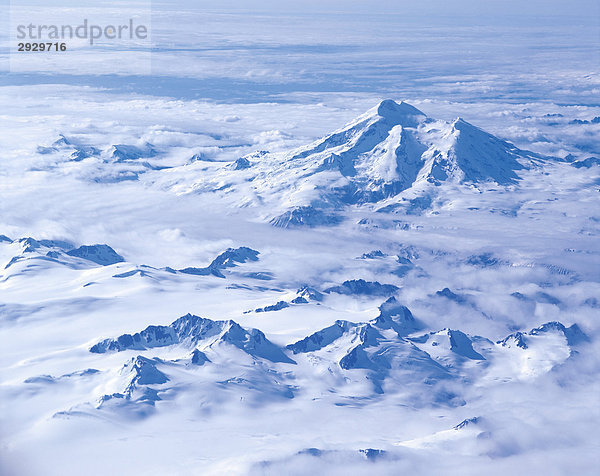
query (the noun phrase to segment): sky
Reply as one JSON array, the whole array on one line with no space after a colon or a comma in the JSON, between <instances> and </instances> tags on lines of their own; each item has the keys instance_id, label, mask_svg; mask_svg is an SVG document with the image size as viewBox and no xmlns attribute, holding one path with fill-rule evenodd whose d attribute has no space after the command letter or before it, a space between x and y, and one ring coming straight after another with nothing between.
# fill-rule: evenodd
<instances>
[{"instance_id":1,"label":"sky","mask_svg":"<svg viewBox=\"0 0 600 476\"><path fill-rule=\"evenodd\" d=\"M152 43L145 44L134 54L125 54L117 45L98 47L91 56L76 48L60 64L24 62L10 73L0 76L0 83L9 85L60 82L182 98L203 98L221 101L289 100L290 93L376 93L383 96L423 99L430 97L467 100L477 94L478 99L523 101L540 99L592 105L597 102L600 27L597 2L470 2L282 2L152 2L131 3L125 16L137 12L152 22ZM72 24L96 11L78 5L67 17ZM30 11L14 0L11 10L27 18ZM59 13L45 2L46 9L37 9L46 18ZM9 64L3 54L5 69Z\"/></svg>"}]
</instances>

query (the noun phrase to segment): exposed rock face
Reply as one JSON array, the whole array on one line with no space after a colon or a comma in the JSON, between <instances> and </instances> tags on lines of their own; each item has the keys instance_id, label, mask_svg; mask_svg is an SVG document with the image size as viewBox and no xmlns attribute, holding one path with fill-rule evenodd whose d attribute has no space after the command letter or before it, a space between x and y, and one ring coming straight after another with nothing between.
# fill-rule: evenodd
<instances>
[{"instance_id":1,"label":"exposed rock face","mask_svg":"<svg viewBox=\"0 0 600 476\"><path fill-rule=\"evenodd\" d=\"M67 252L68 255L85 259L104 266L118 263L124 261L124 258L119 255L109 246L105 244L96 244L98 245L86 246L85 245Z\"/></svg>"}]
</instances>

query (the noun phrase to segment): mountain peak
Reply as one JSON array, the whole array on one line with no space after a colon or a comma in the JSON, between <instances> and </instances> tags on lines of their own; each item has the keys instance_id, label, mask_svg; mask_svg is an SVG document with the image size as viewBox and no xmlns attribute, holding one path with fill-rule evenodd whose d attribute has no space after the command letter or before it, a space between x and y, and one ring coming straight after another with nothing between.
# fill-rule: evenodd
<instances>
[{"instance_id":1,"label":"mountain peak","mask_svg":"<svg viewBox=\"0 0 600 476\"><path fill-rule=\"evenodd\" d=\"M378 115L395 124L399 124L410 127L416 127L419 122L418 118L427 116L424 113L411 105L403 101L398 103L390 99L385 99L379 103L379 105L375 107L377 115Z\"/></svg>"},{"instance_id":2,"label":"mountain peak","mask_svg":"<svg viewBox=\"0 0 600 476\"><path fill-rule=\"evenodd\" d=\"M382 329L392 329L398 333L398 335L406 335L416 330L421 327L407 307L401 304L392 296L379 306L380 314L370 322L375 326Z\"/></svg>"}]
</instances>

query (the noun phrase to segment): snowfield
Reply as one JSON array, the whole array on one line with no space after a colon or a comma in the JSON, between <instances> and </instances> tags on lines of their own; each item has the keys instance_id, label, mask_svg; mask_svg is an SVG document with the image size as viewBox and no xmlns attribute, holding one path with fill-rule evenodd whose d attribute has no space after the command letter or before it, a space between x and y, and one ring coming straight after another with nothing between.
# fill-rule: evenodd
<instances>
[{"instance_id":1,"label":"snowfield","mask_svg":"<svg viewBox=\"0 0 600 476\"><path fill-rule=\"evenodd\" d=\"M0 87L0 467L1 475L304 475L489 474L592 475L600 462L600 107L591 99L600 86L599 74L575 68L583 50L561 37L574 56L552 72L574 90L557 80L555 91L545 82L546 55L532 56L530 73L510 86L510 63L500 65L495 77L478 47L460 75L448 57L428 75L401 89L389 85L401 71L373 79L373 65L400 57L416 61L404 48L395 53L383 45L397 33L383 16L364 19L381 27L382 43L368 43L376 57L364 57L361 41L372 37L366 29L338 38L345 21L325 15L314 24L292 12L278 20L266 14L207 12L197 17L233 26L223 56L233 55L245 41L258 50L255 68L247 58L226 67L219 56L188 63L177 78L169 77L177 50L190 59L222 34L210 23L203 32L184 22L182 30L195 33L168 49L168 30L187 10L163 4L156 6L155 77L95 77L7 74ZM209 61L224 90L229 81L248 81L249 86L226 97L192 95L186 83L206 86L202 61ZM332 53L340 55L322 79L330 85L356 65L355 75L334 90L304 87ZM286 28L300 22L281 46L251 22ZM324 44L304 45L304 31L320 32ZM468 28L452 34L437 24L436 35L484 35ZM487 65L488 76L473 79L475 64ZM281 54L280 77L267 68ZM438 54L424 43L424 56L433 62ZM288 56L297 55L306 68L299 72ZM549 49L562 56L558 38ZM485 97L485 84L499 94Z\"/></svg>"}]
</instances>

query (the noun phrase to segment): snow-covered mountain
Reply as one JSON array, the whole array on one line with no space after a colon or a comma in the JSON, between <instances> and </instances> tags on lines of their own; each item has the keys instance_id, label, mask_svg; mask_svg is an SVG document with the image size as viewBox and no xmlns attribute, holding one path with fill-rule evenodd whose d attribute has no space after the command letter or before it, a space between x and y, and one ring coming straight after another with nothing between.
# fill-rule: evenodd
<instances>
[{"instance_id":1,"label":"snow-covered mountain","mask_svg":"<svg viewBox=\"0 0 600 476\"><path fill-rule=\"evenodd\" d=\"M518 148L459 118L451 122L434 119L407 103L385 100L342 128L308 145L285 152L271 153L264 151L253 153L226 164L208 164L199 169L201 180L194 179L198 166L193 163L171 170L162 181L174 176L179 177L176 185L171 185L177 192L212 193L238 206L262 208L260 213L276 227L302 226L337 225L344 217L338 213L350 206L371 206L390 209L406 200L422 200L424 209L428 207L437 187L446 184L494 184L505 187L518 185L520 172L545 160L542 156Z\"/></svg>"},{"instance_id":2,"label":"snow-covered mountain","mask_svg":"<svg viewBox=\"0 0 600 476\"><path fill-rule=\"evenodd\" d=\"M191 348L198 347L201 342L201 348L205 349L223 343L235 346L253 356L276 362L295 363L285 356L282 351L268 340L262 332L256 329L244 329L234 321L215 321L188 314L173 322L170 326L151 326L140 332L132 335L125 334L115 339L108 339L96 344L90 348L90 352L97 353L104 353L109 351L142 350L179 344L183 344Z\"/></svg>"},{"instance_id":3,"label":"snow-covered mountain","mask_svg":"<svg viewBox=\"0 0 600 476\"><path fill-rule=\"evenodd\" d=\"M1 264L6 273L10 272L9 268L14 268L16 264L20 267L34 267L34 263L46 262L63 264L74 268L98 265L107 266L122 262L125 260L109 246L105 244L85 245L78 247L67 241L61 240L37 240L30 237L13 240L3 235L0 239L0 260L6 261Z\"/></svg>"},{"instance_id":4,"label":"snow-covered mountain","mask_svg":"<svg viewBox=\"0 0 600 476\"><path fill-rule=\"evenodd\" d=\"M269 163L271 170L257 180L290 186L290 199L298 206L332 205L377 202L396 195L412 187L418 187L428 183L438 185L448 180L456 183L492 181L502 185L513 184L518 180L518 172L535 156L489 134L459 118L451 122L435 120L407 103L385 100L339 130L314 143L275 158Z\"/></svg>"}]
</instances>

